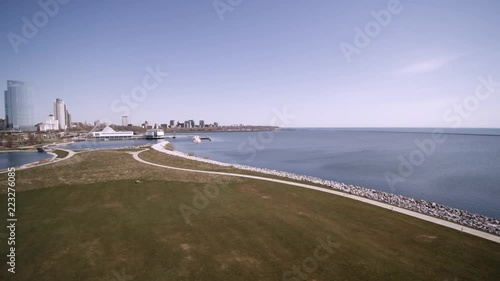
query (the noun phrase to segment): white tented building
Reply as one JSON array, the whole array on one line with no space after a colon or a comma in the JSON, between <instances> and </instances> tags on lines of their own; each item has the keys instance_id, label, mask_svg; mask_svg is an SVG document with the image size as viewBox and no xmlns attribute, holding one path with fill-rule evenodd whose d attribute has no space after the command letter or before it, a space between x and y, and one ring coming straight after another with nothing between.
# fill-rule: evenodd
<instances>
[{"instance_id":1,"label":"white tented building","mask_svg":"<svg viewBox=\"0 0 500 281\"><path fill-rule=\"evenodd\" d=\"M98 132L92 132L92 136L95 138L100 139L123 139L132 138L133 136L133 132L131 131L116 131L107 125L102 131Z\"/></svg>"},{"instance_id":2,"label":"white tented building","mask_svg":"<svg viewBox=\"0 0 500 281\"><path fill-rule=\"evenodd\" d=\"M145 134L146 139L163 139L164 137L164 131L161 129L148 129L146 132L146 136Z\"/></svg>"}]
</instances>

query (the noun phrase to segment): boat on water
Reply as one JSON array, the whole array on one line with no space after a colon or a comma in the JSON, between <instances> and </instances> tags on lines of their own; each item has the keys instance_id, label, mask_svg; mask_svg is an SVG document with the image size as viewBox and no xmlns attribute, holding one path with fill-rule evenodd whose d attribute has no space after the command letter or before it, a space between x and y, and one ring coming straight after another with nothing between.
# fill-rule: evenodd
<instances>
[{"instance_id":1,"label":"boat on water","mask_svg":"<svg viewBox=\"0 0 500 281\"><path fill-rule=\"evenodd\" d=\"M193 136L192 139L193 143L196 143L197 144L202 142L199 136Z\"/></svg>"}]
</instances>

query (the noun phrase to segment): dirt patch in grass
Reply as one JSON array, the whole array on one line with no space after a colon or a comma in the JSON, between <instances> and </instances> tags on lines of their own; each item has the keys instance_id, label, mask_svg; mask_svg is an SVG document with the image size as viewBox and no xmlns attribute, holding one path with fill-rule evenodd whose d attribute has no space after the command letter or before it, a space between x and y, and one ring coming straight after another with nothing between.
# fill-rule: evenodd
<instances>
[{"instance_id":1,"label":"dirt patch in grass","mask_svg":"<svg viewBox=\"0 0 500 281\"><path fill-rule=\"evenodd\" d=\"M249 267L255 270L258 270L258 266L262 262L256 259L256 258L245 255L233 250L234 251L232 251L228 253L216 256L215 259L216 260L220 263L220 269L224 270L226 269L233 264L236 264L242 266Z\"/></svg>"},{"instance_id":2,"label":"dirt patch in grass","mask_svg":"<svg viewBox=\"0 0 500 281\"><path fill-rule=\"evenodd\" d=\"M271 199L271 196L261 190L254 185L247 184L243 184L239 186L240 191L244 194L247 194L251 196L253 196L257 198L267 199Z\"/></svg>"},{"instance_id":3,"label":"dirt patch in grass","mask_svg":"<svg viewBox=\"0 0 500 281\"><path fill-rule=\"evenodd\" d=\"M81 243L80 246L80 251L83 253L86 258L87 262L92 266L96 266L96 261L100 260L103 255L103 246L100 241L101 239L98 237L90 241Z\"/></svg>"},{"instance_id":4,"label":"dirt patch in grass","mask_svg":"<svg viewBox=\"0 0 500 281\"><path fill-rule=\"evenodd\" d=\"M417 235L416 237L415 235L415 240L418 242L430 243L436 241L436 240L438 237L434 235Z\"/></svg>"},{"instance_id":5,"label":"dirt patch in grass","mask_svg":"<svg viewBox=\"0 0 500 281\"><path fill-rule=\"evenodd\" d=\"M182 244L181 243L181 248L185 251L189 251L191 248L192 247L188 244L184 244L186 243Z\"/></svg>"},{"instance_id":6,"label":"dirt patch in grass","mask_svg":"<svg viewBox=\"0 0 500 281\"><path fill-rule=\"evenodd\" d=\"M106 208L121 208L123 207L122 203L118 202L110 202L103 205Z\"/></svg>"}]
</instances>

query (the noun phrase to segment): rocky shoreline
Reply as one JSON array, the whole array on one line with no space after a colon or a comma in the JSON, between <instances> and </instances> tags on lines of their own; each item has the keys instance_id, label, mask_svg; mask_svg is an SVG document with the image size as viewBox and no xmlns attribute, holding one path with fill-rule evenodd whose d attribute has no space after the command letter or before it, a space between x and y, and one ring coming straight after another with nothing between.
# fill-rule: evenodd
<instances>
[{"instance_id":1,"label":"rocky shoreline","mask_svg":"<svg viewBox=\"0 0 500 281\"><path fill-rule=\"evenodd\" d=\"M191 156L178 151L171 151L164 148L168 141L165 141L160 143L152 145L152 148L160 152L175 156L206 163L227 167L232 167L249 171L278 176L322 185L354 195L389 204L395 206L438 218L490 233L500 236L500 221L483 215L477 214L462 210L423 200L417 200L402 195L398 195L366 188L354 185L349 185L334 181L321 179L316 177L307 176L264 168L260 168L237 164L232 164Z\"/></svg>"}]
</instances>

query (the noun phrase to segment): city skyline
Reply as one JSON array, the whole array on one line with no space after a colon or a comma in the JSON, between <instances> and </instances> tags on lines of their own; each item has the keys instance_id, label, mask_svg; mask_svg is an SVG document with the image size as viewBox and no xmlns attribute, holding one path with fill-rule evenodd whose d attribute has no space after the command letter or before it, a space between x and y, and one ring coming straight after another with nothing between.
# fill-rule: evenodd
<instances>
[{"instance_id":1,"label":"city skyline","mask_svg":"<svg viewBox=\"0 0 500 281\"><path fill-rule=\"evenodd\" d=\"M128 2L118 5L114 2L74 1L59 5L56 13L35 1L3 1L0 5L0 15L5 23L0 29L5 38L0 43L0 57L5 67L0 68L0 81L17 79L31 82L36 90L34 120L41 123L52 110L47 100L61 98L72 106L73 121L90 122L97 119L121 125L121 117L126 115L133 120L149 120L153 123L164 123L173 117L179 120L202 119L217 120L222 124L270 125L277 112L287 112L294 117L275 125L289 127L500 127L500 119L497 110L500 106L500 71L494 62L500 59L500 41L496 35L500 21L495 13L500 7L498 1L445 1L434 3L392 0L347 2L318 1L313 5L304 2L270 3L266 1L245 2L224 12L213 6L212 2L198 3L145 1L140 3ZM45 24L35 25L34 14L45 11L48 16ZM480 87L481 98L475 94Z\"/></svg>"},{"instance_id":2,"label":"city skyline","mask_svg":"<svg viewBox=\"0 0 500 281\"><path fill-rule=\"evenodd\" d=\"M34 120L33 113L35 107L33 103L33 86L30 82L26 81L7 80L7 88L4 92L5 129L28 131L35 131L66 130L72 126L71 115L63 99L57 97L53 105L53 113L50 113L46 119L42 120ZM121 125L126 126L130 125L137 126L143 126L145 125L129 123L129 116L125 115L121 117ZM102 123L118 125L120 123L106 122L110 120L98 120L93 123L97 122ZM189 127L194 128L195 121L191 119L184 122L189 122ZM199 125L201 128L205 124L203 119L199 119ZM87 120L83 121L78 121L73 123L87 123ZM181 122L180 121L172 127L180 126ZM214 122L214 126L218 126L218 122ZM161 123L152 123L156 125ZM170 119L169 122L175 121ZM146 128L148 121L146 120Z\"/></svg>"}]
</instances>

